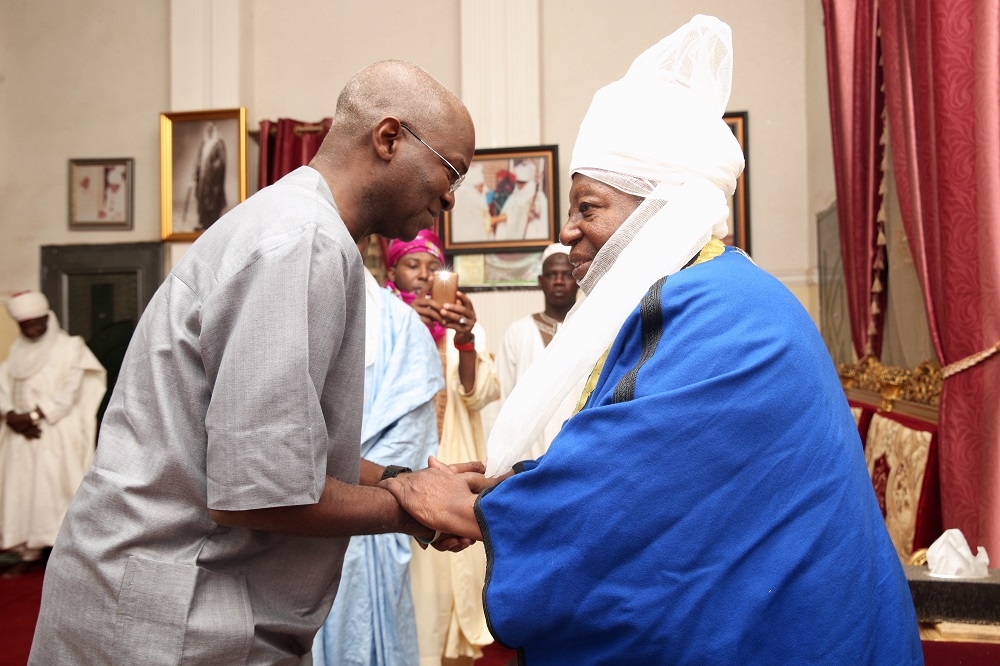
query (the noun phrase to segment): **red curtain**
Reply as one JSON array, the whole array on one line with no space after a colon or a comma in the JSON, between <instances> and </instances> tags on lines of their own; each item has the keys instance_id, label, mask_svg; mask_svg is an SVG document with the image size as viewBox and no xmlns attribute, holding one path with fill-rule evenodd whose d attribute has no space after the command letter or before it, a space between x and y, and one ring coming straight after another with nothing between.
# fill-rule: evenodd
<instances>
[{"instance_id":1,"label":"red curtain","mask_svg":"<svg viewBox=\"0 0 1000 666\"><path fill-rule=\"evenodd\" d=\"M880 0L887 110L901 212L923 292L934 345L942 364L950 364L995 345L1000 338L1000 0ZM984 545L995 567L1000 560L1000 354L945 379L940 411L940 477L944 528L959 527L973 547Z\"/></svg>"},{"instance_id":2,"label":"red curtain","mask_svg":"<svg viewBox=\"0 0 1000 666\"><path fill-rule=\"evenodd\" d=\"M869 355L879 356L881 352L886 273L884 238L880 246L877 220L882 200L880 189L884 148L880 143L884 97L881 91L881 71L878 65L877 13L874 0L823 0L826 38L828 84L840 236L852 340L858 357Z\"/></svg>"},{"instance_id":3,"label":"red curtain","mask_svg":"<svg viewBox=\"0 0 1000 666\"><path fill-rule=\"evenodd\" d=\"M317 123L307 123L291 119L282 118L275 121L265 120L260 122L260 144L258 190L275 182L288 173L308 163L317 152L332 123L332 118L325 118Z\"/></svg>"}]
</instances>

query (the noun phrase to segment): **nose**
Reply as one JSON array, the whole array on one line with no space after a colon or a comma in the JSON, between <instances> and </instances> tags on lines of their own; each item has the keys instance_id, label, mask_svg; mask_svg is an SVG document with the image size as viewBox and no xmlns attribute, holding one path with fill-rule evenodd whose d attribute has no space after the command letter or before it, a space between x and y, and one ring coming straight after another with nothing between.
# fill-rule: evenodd
<instances>
[{"instance_id":1,"label":"nose","mask_svg":"<svg viewBox=\"0 0 1000 666\"><path fill-rule=\"evenodd\" d=\"M442 210L449 211L453 208L455 201L455 196L454 192L449 191L441 197Z\"/></svg>"},{"instance_id":2,"label":"nose","mask_svg":"<svg viewBox=\"0 0 1000 666\"><path fill-rule=\"evenodd\" d=\"M560 243L567 246L571 246L581 238L582 234L577 224L576 224L574 216L571 215L560 231L559 238Z\"/></svg>"}]
</instances>

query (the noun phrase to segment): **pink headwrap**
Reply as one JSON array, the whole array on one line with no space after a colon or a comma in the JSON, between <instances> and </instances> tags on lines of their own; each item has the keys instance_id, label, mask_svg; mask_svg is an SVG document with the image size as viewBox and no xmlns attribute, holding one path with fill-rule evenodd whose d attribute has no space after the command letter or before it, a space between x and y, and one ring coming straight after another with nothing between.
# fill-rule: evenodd
<instances>
[{"instance_id":1,"label":"pink headwrap","mask_svg":"<svg viewBox=\"0 0 1000 666\"><path fill-rule=\"evenodd\" d=\"M439 237L430 230L421 230L412 241L392 240L386 252L386 267L394 267L403 256L413 253L424 252L431 254L444 264L444 254L443 245ZM407 305L411 305L418 295L413 292L403 292L391 281L387 281L386 287L403 300ZM443 338L447 331L439 322L432 321L426 325L436 342Z\"/></svg>"},{"instance_id":2,"label":"pink headwrap","mask_svg":"<svg viewBox=\"0 0 1000 666\"><path fill-rule=\"evenodd\" d=\"M434 256L443 264L444 260L444 251L442 242L436 234L429 230L421 230L412 241L393 240L388 247L386 258L386 265L391 268L405 255L418 252L426 252Z\"/></svg>"}]
</instances>

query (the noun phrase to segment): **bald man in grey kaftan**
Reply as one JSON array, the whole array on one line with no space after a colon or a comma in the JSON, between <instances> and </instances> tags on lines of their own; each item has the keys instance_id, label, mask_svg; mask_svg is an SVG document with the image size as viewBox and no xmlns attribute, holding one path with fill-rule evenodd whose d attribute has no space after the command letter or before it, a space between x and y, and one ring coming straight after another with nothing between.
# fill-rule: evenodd
<instances>
[{"instance_id":1,"label":"bald man in grey kaftan","mask_svg":"<svg viewBox=\"0 0 1000 666\"><path fill-rule=\"evenodd\" d=\"M209 509L236 511L317 503L327 477L358 483L365 329L363 264L322 175L304 166L221 218L192 246L153 298L136 330L103 424L96 460L72 504L50 560L30 664L297 664L332 606L348 538L298 538L256 530L220 526L210 518Z\"/></svg>"}]
</instances>

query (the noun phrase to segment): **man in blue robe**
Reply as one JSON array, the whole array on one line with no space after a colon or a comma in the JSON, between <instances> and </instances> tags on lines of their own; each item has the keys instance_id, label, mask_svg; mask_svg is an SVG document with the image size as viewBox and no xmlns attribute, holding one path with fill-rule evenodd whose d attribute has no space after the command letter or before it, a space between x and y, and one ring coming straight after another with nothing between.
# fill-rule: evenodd
<instances>
[{"instance_id":1,"label":"man in blue robe","mask_svg":"<svg viewBox=\"0 0 1000 666\"><path fill-rule=\"evenodd\" d=\"M408 510L434 529L485 541L488 562L484 602L492 634L528 664L682 664L751 663L909 664L922 662L916 618L908 588L876 503L854 423L828 353L810 318L790 292L737 249L725 247L727 203L744 162L739 146L722 120L731 85L732 45L729 27L712 17L699 16L639 57L624 78L598 92L580 129L571 164L570 211L560 235L587 299L570 313L565 327L510 395L491 433L486 477L432 464L432 469L384 484ZM545 455L535 462L520 459L569 388L589 374L579 412L567 421Z\"/></svg>"},{"instance_id":2,"label":"man in blue robe","mask_svg":"<svg viewBox=\"0 0 1000 666\"><path fill-rule=\"evenodd\" d=\"M380 465L416 469L426 466L428 457L437 451L437 429L433 397L444 385L440 357L432 338L416 313L388 290L380 288L374 277L366 271L366 323L365 390L362 426L361 457ZM419 659L414 611L411 595L409 569L411 546L408 534L391 533L352 537L345 556L339 591L328 618L313 642L313 662L315 666L417 666Z\"/></svg>"}]
</instances>

